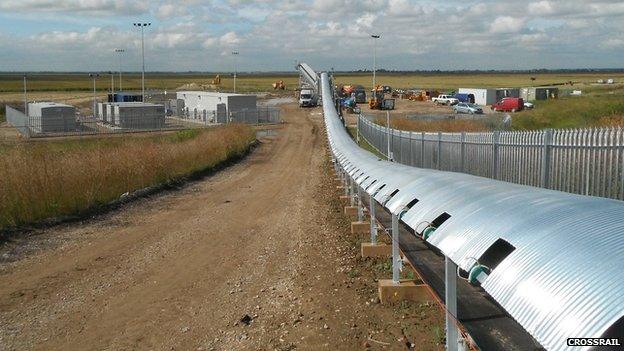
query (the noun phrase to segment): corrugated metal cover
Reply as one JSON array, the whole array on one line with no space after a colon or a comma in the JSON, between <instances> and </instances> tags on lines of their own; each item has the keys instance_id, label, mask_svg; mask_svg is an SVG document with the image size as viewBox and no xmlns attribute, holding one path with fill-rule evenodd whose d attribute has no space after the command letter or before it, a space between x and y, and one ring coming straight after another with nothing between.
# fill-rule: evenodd
<instances>
[{"instance_id":1,"label":"corrugated metal cover","mask_svg":"<svg viewBox=\"0 0 624 351\"><path fill-rule=\"evenodd\" d=\"M375 199L384 204L392 213L399 214L411 200L420 200L402 215L402 220L414 229L424 221L431 221L445 211L452 216L427 240L464 269L468 269L493 244L500 238L516 247L491 273L482 286L498 303L548 350L583 349L566 347L567 337L599 337L624 314L624 202L602 198L588 197L503 182L464 174L420 169L381 160L356 145L346 132L334 108L327 73L322 73L321 77L324 113L330 147L337 161L370 194L375 194ZM388 201L389 195L396 190L400 190Z\"/></svg>"}]
</instances>

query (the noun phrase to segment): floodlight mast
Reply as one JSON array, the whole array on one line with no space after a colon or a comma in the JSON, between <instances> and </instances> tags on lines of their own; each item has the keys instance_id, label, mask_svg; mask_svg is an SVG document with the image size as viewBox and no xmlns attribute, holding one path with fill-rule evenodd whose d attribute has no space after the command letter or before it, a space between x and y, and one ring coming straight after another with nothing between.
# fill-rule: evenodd
<instances>
[{"instance_id":1,"label":"floodlight mast","mask_svg":"<svg viewBox=\"0 0 624 351\"><path fill-rule=\"evenodd\" d=\"M233 86L233 92L236 93L236 87L237 69L237 63L236 58L239 54L239 51L236 50L231 52L233 59L234 63L234 67Z\"/></svg>"},{"instance_id":2,"label":"floodlight mast","mask_svg":"<svg viewBox=\"0 0 624 351\"><path fill-rule=\"evenodd\" d=\"M142 63L142 101L145 102L145 61L144 40L144 28L148 26L151 26L151 23L148 23L143 22L139 23L133 23L134 27L139 27L141 30L141 41Z\"/></svg>"},{"instance_id":3,"label":"floodlight mast","mask_svg":"<svg viewBox=\"0 0 624 351\"><path fill-rule=\"evenodd\" d=\"M377 34L372 34L371 37L373 40L373 85L373 89L375 89L376 85L376 39L379 39L381 35Z\"/></svg>"},{"instance_id":4,"label":"floodlight mast","mask_svg":"<svg viewBox=\"0 0 624 351\"><path fill-rule=\"evenodd\" d=\"M122 85L122 61L121 57L122 55L125 51L125 49L117 48L113 51L118 54L119 72L119 90L120 92L123 90Z\"/></svg>"}]
</instances>

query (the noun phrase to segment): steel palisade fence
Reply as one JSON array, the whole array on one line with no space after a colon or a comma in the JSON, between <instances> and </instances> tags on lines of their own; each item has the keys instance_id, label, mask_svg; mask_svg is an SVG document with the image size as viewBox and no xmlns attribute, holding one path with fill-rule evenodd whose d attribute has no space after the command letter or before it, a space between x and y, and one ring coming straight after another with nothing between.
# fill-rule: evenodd
<instances>
[{"instance_id":1,"label":"steel palisade fence","mask_svg":"<svg viewBox=\"0 0 624 351\"><path fill-rule=\"evenodd\" d=\"M624 131L621 127L614 128L526 131L500 131L477 133L440 133L402 131L378 125L365 116L360 116L358 126L360 135L381 154L387 157L389 134L391 157L396 162L417 167L464 173L515 183L579 194L624 200Z\"/></svg>"}]
</instances>

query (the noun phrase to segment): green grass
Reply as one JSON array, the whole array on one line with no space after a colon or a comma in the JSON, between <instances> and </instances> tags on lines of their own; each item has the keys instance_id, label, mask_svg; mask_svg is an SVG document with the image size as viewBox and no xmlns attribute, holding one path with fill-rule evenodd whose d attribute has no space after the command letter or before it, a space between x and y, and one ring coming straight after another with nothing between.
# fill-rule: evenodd
<instances>
[{"instance_id":1,"label":"green grass","mask_svg":"<svg viewBox=\"0 0 624 351\"><path fill-rule=\"evenodd\" d=\"M537 101L533 110L519 113L513 115L513 119L512 128L516 130L537 130L547 128L578 128L623 125L624 119L624 95L619 94L607 95L590 95L577 97L566 97L555 100Z\"/></svg>"},{"instance_id":2,"label":"green grass","mask_svg":"<svg viewBox=\"0 0 624 351\"><path fill-rule=\"evenodd\" d=\"M484 73L480 74L472 73L461 74L457 73L446 73L442 72L437 74L431 73L422 73L396 74L378 73L376 79L377 84L389 85L395 88L427 88L443 90L455 90L461 87L524 87L542 85L561 85L567 89L585 89L588 84L607 77L613 78L618 82L624 81L624 72L620 73L537 73L533 74L525 73ZM337 84L357 84L362 85L368 89L372 89L372 74L335 74L335 80ZM563 84L570 81L574 82L573 86ZM534 82L530 77L536 77Z\"/></svg>"},{"instance_id":3,"label":"green grass","mask_svg":"<svg viewBox=\"0 0 624 351\"><path fill-rule=\"evenodd\" d=\"M527 86L563 84L570 81L575 82L574 86L566 86L573 90L580 84L588 84L607 77L620 81L624 81L624 73L516 73L465 73L395 73L379 72L377 76L377 83L398 88L428 88L444 90L452 90L462 87L523 87ZM29 91L92 91L92 80L84 73L65 73L53 74L33 73L28 76L27 84ZM271 84L278 80L284 80L287 91L292 91L298 87L298 75L294 72L290 74L238 74L237 79L237 90L250 92L273 91ZM148 73L146 75L146 89L172 90L189 83L209 85L215 74L181 73ZM335 73L335 79L337 84L359 84L372 89L372 75L368 73ZM21 74L2 73L0 77L0 92L21 92L23 88L23 79ZM123 74L123 90L141 90L141 77L139 73ZM111 80L109 74L103 74L96 82L96 90L104 92L110 89ZM233 79L230 73L221 73L222 85L218 88L225 91L233 89ZM118 76L115 76L115 85L118 85ZM532 82L531 77L537 77Z\"/></svg>"},{"instance_id":4,"label":"green grass","mask_svg":"<svg viewBox=\"0 0 624 351\"><path fill-rule=\"evenodd\" d=\"M379 158L384 159L385 159L385 156L380 153L367 141L362 137L360 137L360 139L359 146L372 153ZM356 141L356 135L357 131L355 126L351 126L347 128L347 130L349 134L354 141Z\"/></svg>"}]
</instances>

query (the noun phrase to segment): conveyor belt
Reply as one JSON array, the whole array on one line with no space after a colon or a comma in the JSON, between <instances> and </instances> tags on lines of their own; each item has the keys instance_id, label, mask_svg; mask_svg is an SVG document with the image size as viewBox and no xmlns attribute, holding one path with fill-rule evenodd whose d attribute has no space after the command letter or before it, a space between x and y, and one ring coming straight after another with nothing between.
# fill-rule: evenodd
<instances>
[{"instance_id":1,"label":"conveyor belt","mask_svg":"<svg viewBox=\"0 0 624 351\"><path fill-rule=\"evenodd\" d=\"M481 289L471 285L466 281L458 279L458 319L479 347L483 350L544 350L544 348L494 301ZM421 277L437 295L440 300L444 301L444 288L445 264L444 257L415 236L407 226L401 223L400 228L400 248L404 255ZM385 227L389 228L391 224L391 214L380 205L376 203L376 212L377 220ZM362 199L363 203L368 207L368 199Z\"/></svg>"}]
</instances>

